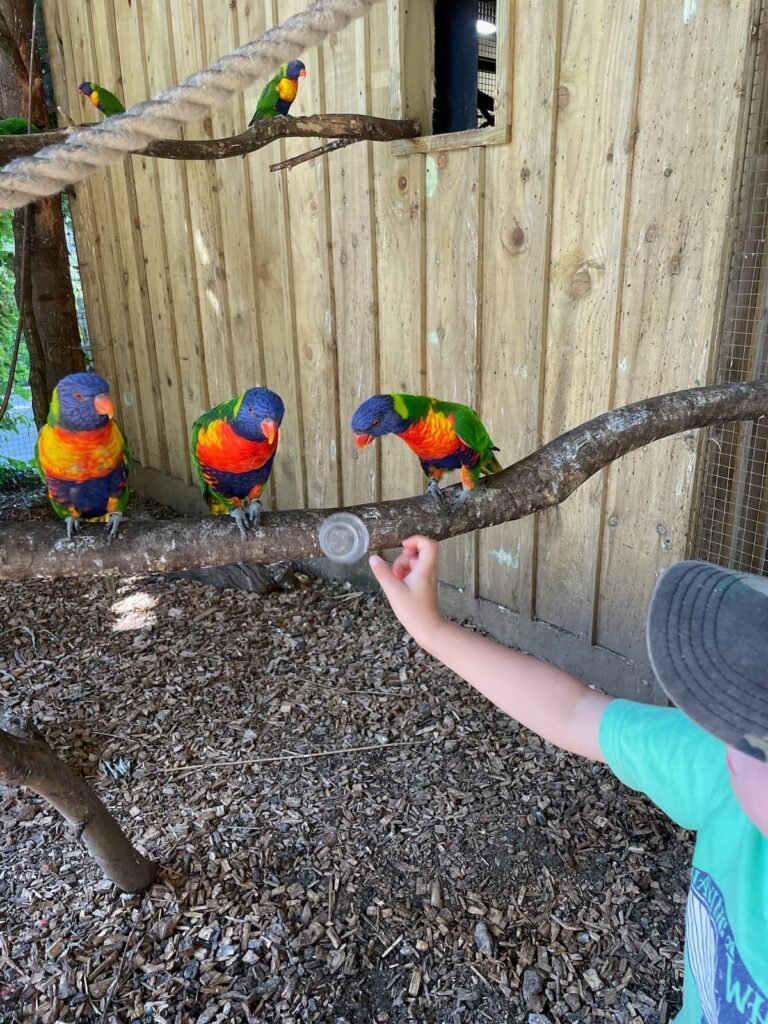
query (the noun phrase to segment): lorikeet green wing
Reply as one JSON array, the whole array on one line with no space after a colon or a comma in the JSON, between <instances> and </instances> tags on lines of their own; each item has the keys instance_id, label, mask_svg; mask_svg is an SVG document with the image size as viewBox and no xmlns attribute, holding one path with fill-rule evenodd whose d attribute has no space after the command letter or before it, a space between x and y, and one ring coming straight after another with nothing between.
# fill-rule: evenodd
<instances>
[{"instance_id":1,"label":"lorikeet green wing","mask_svg":"<svg viewBox=\"0 0 768 1024\"><path fill-rule=\"evenodd\" d=\"M28 130L34 133L40 132L40 128L33 124L30 126L26 118L20 117L9 117L11 118L0 119L0 136L19 135L27 134Z\"/></svg>"},{"instance_id":2,"label":"lorikeet green wing","mask_svg":"<svg viewBox=\"0 0 768 1024\"><path fill-rule=\"evenodd\" d=\"M210 511L215 514L230 512L236 507L236 502L217 492L205 478L198 452L198 444L202 433L207 432L210 427L219 421L229 422L234 418L239 398L234 398L219 404L201 415L194 423L191 434L191 460L196 479Z\"/></svg>"},{"instance_id":3,"label":"lorikeet green wing","mask_svg":"<svg viewBox=\"0 0 768 1024\"><path fill-rule=\"evenodd\" d=\"M258 121L278 116L278 112L277 103L280 98L278 90L278 84L281 80L283 76L283 68L267 83L262 92L257 104L256 110L250 123L251 126Z\"/></svg>"},{"instance_id":4,"label":"lorikeet green wing","mask_svg":"<svg viewBox=\"0 0 768 1024\"><path fill-rule=\"evenodd\" d=\"M449 406L454 417L454 428L459 439L466 445L480 454L480 460L476 468L475 481L481 474L491 474L502 471L502 467L492 452L500 450L493 443L479 416L470 408L460 404L442 403Z\"/></svg>"},{"instance_id":5,"label":"lorikeet green wing","mask_svg":"<svg viewBox=\"0 0 768 1024\"><path fill-rule=\"evenodd\" d=\"M112 93L106 89L100 86L95 86L96 98L91 100L106 117L113 116L125 112L125 108L122 102Z\"/></svg>"}]
</instances>

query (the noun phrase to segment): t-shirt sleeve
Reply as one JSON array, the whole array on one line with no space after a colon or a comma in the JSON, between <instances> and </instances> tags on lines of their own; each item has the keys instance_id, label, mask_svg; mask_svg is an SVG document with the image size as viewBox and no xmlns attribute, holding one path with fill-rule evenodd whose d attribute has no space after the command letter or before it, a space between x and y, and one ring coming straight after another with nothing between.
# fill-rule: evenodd
<instances>
[{"instance_id":1,"label":"t-shirt sleeve","mask_svg":"<svg viewBox=\"0 0 768 1024\"><path fill-rule=\"evenodd\" d=\"M730 793L724 744L700 728L677 709L647 705L632 701L618 699L607 705L601 720L599 738L601 750L611 770L628 787L644 793L671 818L682 827L697 830L720 801Z\"/></svg>"}]
</instances>

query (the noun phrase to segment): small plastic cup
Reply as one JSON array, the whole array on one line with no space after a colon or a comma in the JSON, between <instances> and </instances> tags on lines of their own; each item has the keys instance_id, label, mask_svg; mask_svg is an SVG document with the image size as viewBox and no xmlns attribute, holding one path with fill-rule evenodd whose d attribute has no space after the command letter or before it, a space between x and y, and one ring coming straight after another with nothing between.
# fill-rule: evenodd
<instances>
[{"instance_id":1,"label":"small plastic cup","mask_svg":"<svg viewBox=\"0 0 768 1024\"><path fill-rule=\"evenodd\" d=\"M365 523L358 517L345 512L331 514L322 522L319 532L319 542L323 554L334 563L349 564L359 561L367 554L369 543L369 534Z\"/></svg>"}]
</instances>

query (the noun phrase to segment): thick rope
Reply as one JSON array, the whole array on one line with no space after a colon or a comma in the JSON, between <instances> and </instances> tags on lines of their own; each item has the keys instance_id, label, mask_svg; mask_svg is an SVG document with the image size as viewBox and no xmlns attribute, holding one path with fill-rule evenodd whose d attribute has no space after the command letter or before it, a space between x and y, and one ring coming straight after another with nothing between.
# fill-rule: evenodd
<instances>
[{"instance_id":1,"label":"thick rope","mask_svg":"<svg viewBox=\"0 0 768 1024\"><path fill-rule=\"evenodd\" d=\"M106 119L98 125L73 134L64 143L48 147L33 156L16 159L0 170L0 208L18 208L39 197L60 192L66 186L81 180L100 168L119 162L127 154L140 151L154 140L170 136L178 125L201 118L211 108L221 104L273 71L287 57L319 44L329 35L341 30L352 21L365 15L378 0L316 0L309 9L288 19L256 40L248 43L155 97L137 104L122 114Z\"/></svg>"}]
</instances>

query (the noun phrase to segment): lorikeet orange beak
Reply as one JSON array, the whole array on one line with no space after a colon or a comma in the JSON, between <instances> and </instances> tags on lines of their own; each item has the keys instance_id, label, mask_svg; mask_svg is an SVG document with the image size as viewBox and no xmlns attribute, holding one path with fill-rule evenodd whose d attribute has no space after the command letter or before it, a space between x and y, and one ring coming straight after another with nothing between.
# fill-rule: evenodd
<instances>
[{"instance_id":1,"label":"lorikeet orange beak","mask_svg":"<svg viewBox=\"0 0 768 1024\"><path fill-rule=\"evenodd\" d=\"M299 78L305 78L307 73L305 68L303 68L299 73Z\"/></svg>"},{"instance_id":2,"label":"lorikeet orange beak","mask_svg":"<svg viewBox=\"0 0 768 1024\"><path fill-rule=\"evenodd\" d=\"M97 412L101 415L107 415L111 420L114 416L114 408L113 403L109 395L104 394L102 395L98 395L94 400L94 406Z\"/></svg>"},{"instance_id":3,"label":"lorikeet orange beak","mask_svg":"<svg viewBox=\"0 0 768 1024\"><path fill-rule=\"evenodd\" d=\"M358 434L355 438L355 442L358 447L363 448L369 445L374 442L375 438L373 435L367 434Z\"/></svg>"},{"instance_id":4,"label":"lorikeet orange beak","mask_svg":"<svg viewBox=\"0 0 768 1024\"><path fill-rule=\"evenodd\" d=\"M278 430L278 428L274 421L268 419L261 422L261 430L270 445L274 443Z\"/></svg>"}]
</instances>

